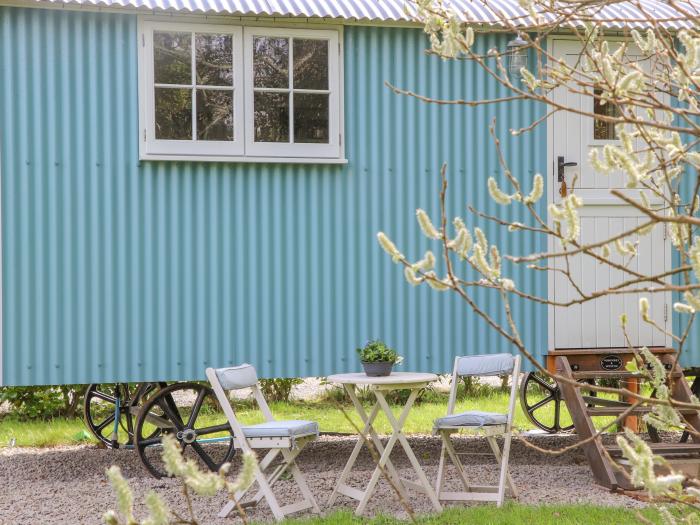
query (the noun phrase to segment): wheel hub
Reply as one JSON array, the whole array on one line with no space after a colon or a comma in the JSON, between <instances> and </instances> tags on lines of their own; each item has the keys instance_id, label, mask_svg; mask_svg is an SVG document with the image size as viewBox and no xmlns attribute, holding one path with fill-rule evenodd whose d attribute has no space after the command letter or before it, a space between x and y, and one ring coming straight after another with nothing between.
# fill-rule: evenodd
<instances>
[{"instance_id":1,"label":"wheel hub","mask_svg":"<svg viewBox=\"0 0 700 525\"><path fill-rule=\"evenodd\" d=\"M188 444L193 443L196 439L197 435L194 429L186 429L185 430L178 432L177 435L178 440L182 441Z\"/></svg>"}]
</instances>

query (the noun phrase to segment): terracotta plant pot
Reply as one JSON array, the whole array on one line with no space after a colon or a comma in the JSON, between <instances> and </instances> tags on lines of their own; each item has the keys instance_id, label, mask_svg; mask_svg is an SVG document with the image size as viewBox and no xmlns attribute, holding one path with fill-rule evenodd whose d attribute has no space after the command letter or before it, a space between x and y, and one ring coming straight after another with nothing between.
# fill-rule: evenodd
<instances>
[{"instance_id":1,"label":"terracotta plant pot","mask_svg":"<svg viewBox=\"0 0 700 525\"><path fill-rule=\"evenodd\" d=\"M370 377L375 377L390 376L393 366L393 362L362 362L362 365L365 371L365 374Z\"/></svg>"}]
</instances>

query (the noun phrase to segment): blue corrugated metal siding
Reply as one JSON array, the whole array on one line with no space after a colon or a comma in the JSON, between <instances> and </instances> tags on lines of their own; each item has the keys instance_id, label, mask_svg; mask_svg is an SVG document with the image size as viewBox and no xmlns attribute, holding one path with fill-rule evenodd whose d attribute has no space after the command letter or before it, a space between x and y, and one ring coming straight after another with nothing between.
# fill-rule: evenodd
<instances>
[{"instance_id":1,"label":"blue corrugated metal siding","mask_svg":"<svg viewBox=\"0 0 700 525\"><path fill-rule=\"evenodd\" d=\"M493 116L498 117L501 134L540 115L532 105L471 108L435 107L389 93L384 80L431 96L473 98L498 96L498 90L475 66L442 62L423 54L427 39L418 29L351 27L345 29L345 105L347 166L306 166L164 162L138 162L138 141L136 17L129 15L0 8L0 150L2 183L3 325L3 383L40 384L124 380L169 380L202 378L205 366L252 362L263 376L311 376L358 369L354 348L369 338L384 338L406 356L405 370L447 371L455 354L511 350L456 297L406 285L401 272L376 245L375 232L385 230L408 255L419 257L429 244L419 233L413 217L416 206L437 213L440 164L446 160L450 167L450 213L466 215L466 203L496 212L485 190L487 176L499 172L486 128ZM525 139L505 140L513 169L530 174L544 169L546 146L543 128ZM546 311L529 306L515 309L531 348L541 353L546 349ZM541 248L531 238L487 228L489 236L509 241L512 253ZM520 271L514 275L519 286L546 294L545 278ZM481 290L476 297L499 318L499 301ZM505 45L506 34L481 39L482 48Z\"/></svg>"},{"instance_id":2,"label":"blue corrugated metal siding","mask_svg":"<svg viewBox=\"0 0 700 525\"><path fill-rule=\"evenodd\" d=\"M681 356L681 362L684 367L700 368L700 324L696 316L687 339L684 345ZM692 166L688 165L685 174L680 180L680 185L678 189L683 204L693 201L697 177L697 172ZM686 331L689 315L676 313L669 307L672 317L672 325L674 334L681 335ZM680 254L676 249L672 247L672 263L675 267L680 265L681 261ZM672 302L686 302L681 293L674 292ZM673 284L684 285L684 275L676 275L673 280ZM689 144L693 143L693 137L684 134L683 141ZM678 126L683 127L687 123L678 121ZM674 98L672 102L675 106L679 102ZM693 149L700 152L696 144ZM673 344L676 349L678 344Z\"/></svg>"}]
</instances>

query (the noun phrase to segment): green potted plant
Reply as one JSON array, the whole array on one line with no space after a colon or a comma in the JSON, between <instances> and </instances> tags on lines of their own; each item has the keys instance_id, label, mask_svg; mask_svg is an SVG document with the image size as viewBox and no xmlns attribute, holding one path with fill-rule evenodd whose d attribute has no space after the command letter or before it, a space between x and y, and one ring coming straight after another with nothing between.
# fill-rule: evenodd
<instances>
[{"instance_id":1,"label":"green potted plant","mask_svg":"<svg viewBox=\"0 0 700 525\"><path fill-rule=\"evenodd\" d=\"M388 376L390 375L394 364L399 364L403 358L393 349L387 346L384 342L377 340L371 340L364 347L356 349L364 369L367 376L373 377Z\"/></svg>"}]
</instances>

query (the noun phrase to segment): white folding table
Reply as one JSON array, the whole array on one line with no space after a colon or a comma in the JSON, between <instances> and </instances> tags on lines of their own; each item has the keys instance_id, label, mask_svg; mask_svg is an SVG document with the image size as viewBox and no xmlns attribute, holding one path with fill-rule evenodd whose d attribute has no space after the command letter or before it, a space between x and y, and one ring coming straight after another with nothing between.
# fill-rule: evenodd
<instances>
[{"instance_id":1,"label":"white folding table","mask_svg":"<svg viewBox=\"0 0 700 525\"><path fill-rule=\"evenodd\" d=\"M356 373L332 375L327 378L328 382L342 384L364 425L357 442L339 478L329 501L330 506L334 505L339 493L360 501L354 514L361 515L364 511L368 502L375 490L383 469L400 492L405 501L409 501L405 488L412 488L426 493L436 511L441 511L442 507L434 491L410 446L402 430L411 408L420 391L438 378L435 374L426 373L394 372L390 376L380 377L370 377L363 373ZM348 485L347 480L362 447L369 438L380 455L379 461L364 492ZM400 477L390 459L391 452L397 441L401 444L417 476L417 480L408 480ZM394 416L384 394L394 390L407 390L411 391L398 419ZM374 427L374 422L381 409L386 416L393 431L384 448ZM368 415L357 396L356 390L357 386L369 386L370 391L374 394L376 401Z\"/></svg>"}]
</instances>

